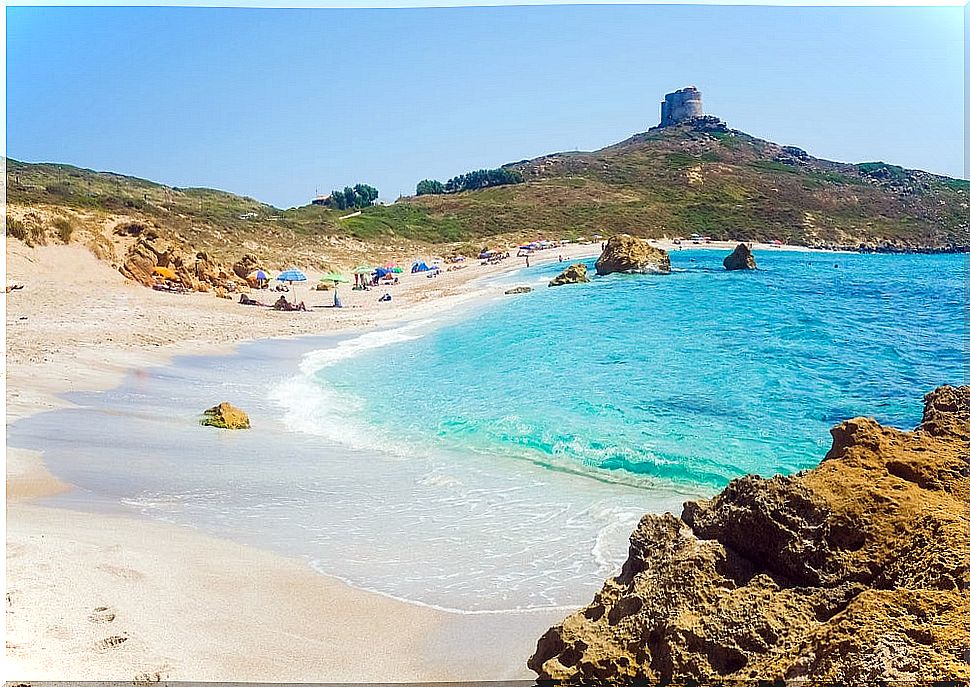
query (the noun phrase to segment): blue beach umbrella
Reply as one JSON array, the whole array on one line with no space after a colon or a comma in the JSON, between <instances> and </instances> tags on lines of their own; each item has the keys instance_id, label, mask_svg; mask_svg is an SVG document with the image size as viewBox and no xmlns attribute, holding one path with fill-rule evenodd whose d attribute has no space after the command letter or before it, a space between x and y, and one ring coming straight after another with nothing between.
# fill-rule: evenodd
<instances>
[{"instance_id":1,"label":"blue beach umbrella","mask_svg":"<svg viewBox=\"0 0 970 687\"><path fill-rule=\"evenodd\" d=\"M307 279L306 275L301 271L295 268L290 268L277 276L277 281L292 282L297 282L306 281Z\"/></svg>"}]
</instances>

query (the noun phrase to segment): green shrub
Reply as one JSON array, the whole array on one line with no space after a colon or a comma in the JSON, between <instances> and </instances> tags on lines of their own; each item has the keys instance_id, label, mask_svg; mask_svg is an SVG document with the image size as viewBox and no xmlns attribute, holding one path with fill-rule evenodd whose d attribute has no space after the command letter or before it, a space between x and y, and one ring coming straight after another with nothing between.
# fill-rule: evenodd
<instances>
[{"instance_id":1,"label":"green shrub","mask_svg":"<svg viewBox=\"0 0 970 687\"><path fill-rule=\"evenodd\" d=\"M53 226L59 239L65 244L70 243L74 228L72 223L68 218L59 217L53 220Z\"/></svg>"},{"instance_id":2,"label":"green shrub","mask_svg":"<svg viewBox=\"0 0 970 687\"><path fill-rule=\"evenodd\" d=\"M29 234L25 226L20 220L13 218L7 218L6 223L6 234L15 238L29 244Z\"/></svg>"},{"instance_id":3,"label":"green shrub","mask_svg":"<svg viewBox=\"0 0 970 687\"><path fill-rule=\"evenodd\" d=\"M674 152L666 155L665 159L668 165L672 167L678 167L678 168L691 166L697 163L697 158L688 154L679 152Z\"/></svg>"},{"instance_id":4,"label":"green shrub","mask_svg":"<svg viewBox=\"0 0 970 687\"><path fill-rule=\"evenodd\" d=\"M66 182L55 182L45 186L45 189L49 194L63 197L67 197L72 195L72 190L70 184Z\"/></svg>"}]
</instances>

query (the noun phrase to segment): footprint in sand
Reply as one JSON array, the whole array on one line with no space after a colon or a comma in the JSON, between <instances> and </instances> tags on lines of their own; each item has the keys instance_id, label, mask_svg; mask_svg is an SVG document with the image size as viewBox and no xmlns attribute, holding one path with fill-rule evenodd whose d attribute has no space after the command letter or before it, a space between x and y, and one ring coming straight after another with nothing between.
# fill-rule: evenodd
<instances>
[{"instance_id":1,"label":"footprint in sand","mask_svg":"<svg viewBox=\"0 0 970 687\"><path fill-rule=\"evenodd\" d=\"M136 675L133 679L133 683L135 687L142 687L146 685L162 682L163 677L168 673L163 669L153 671L147 671Z\"/></svg>"},{"instance_id":2,"label":"footprint in sand","mask_svg":"<svg viewBox=\"0 0 970 687\"><path fill-rule=\"evenodd\" d=\"M88 621L95 623L104 623L111 622L115 619L116 615L109 607L99 606L94 609L92 613L88 617Z\"/></svg>"},{"instance_id":3,"label":"footprint in sand","mask_svg":"<svg viewBox=\"0 0 970 687\"><path fill-rule=\"evenodd\" d=\"M128 640L127 635L115 635L102 639L95 643L95 648L99 650L105 650L115 648Z\"/></svg>"}]
</instances>

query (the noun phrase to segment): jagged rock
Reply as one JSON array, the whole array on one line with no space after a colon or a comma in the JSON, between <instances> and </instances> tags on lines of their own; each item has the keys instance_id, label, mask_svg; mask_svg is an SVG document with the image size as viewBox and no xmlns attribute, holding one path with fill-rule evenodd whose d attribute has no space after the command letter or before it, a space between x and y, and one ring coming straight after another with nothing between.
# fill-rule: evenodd
<instances>
[{"instance_id":1,"label":"jagged rock","mask_svg":"<svg viewBox=\"0 0 970 687\"><path fill-rule=\"evenodd\" d=\"M970 646L970 508L970 386L940 388L926 396L923 423L912 433L882 426L870 418L854 418L832 428L833 446L817 468L789 476L748 476L734 481L712 500L686 503L682 515L645 515L631 537L629 555L619 575L607 581L592 603L543 634L528 665L542 678L572 682L633 679L763 680L834 680L849 684L886 680L968 679L970 668L964 653Z\"/></svg>"},{"instance_id":2,"label":"jagged rock","mask_svg":"<svg viewBox=\"0 0 970 687\"><path fill-rule=\"evenodd\" d=\"M242 280L246 280L250 274L261 267L259 262L255 255L247 254L231 266L233 273Z\"/></svg>"},{"instance_id":3,"label":"jagged rock","mask_svg":"<svg viewBox=\"0 0 970 687\"><path fill-rule=\"evenodd\" d=\"M507 295L513 295L529 293L533 290L532 287L524 286L519 286L506 290L504 293Z\"/></svg>"},{"instance_id":4,"label":"jagged rock","mask_svg":"<svg viewBox=\"0 0 970 687\"><path fill-rule=\"evenodd\" d=\"M742 270L752 270L757 269L754 257L749 247L743 243L739 243L732 253L724 258L723 263L724 268L729 271Z\"/></svg>"},{"instance_id":5,"label":"jagged rock","mask_svg":"<svg viewBox=\"0 0 970 687\"><path fill-rule=\"evenodd\" d=\"M240 409L226 402L223 402L215 406L204 411L201 421L202 425L228 429L250 429L250 421L248 415Z\"/></svg>"},{"instance_id":6,"label":"jagged rock","mask_svg":"<svg viewBox=\"0 0 970 687\"><path fill-rule=\"evenodd\" d=\"M608 240L604 250L594 266L598 275L606 275L616 272L645 273L661 273L666 274L670 272L670 259L666 251L651 246L646 240L625 234L620 234L612 237Z\"/></svg>"},{"instance_id":7,"label":"jagged rock","mask_svg":"<svg viewBox=\"0 0 970 687\"><path fill-rule=\"evenodd\" d=\"M129 249L119 270L125 277L132 279L148 287L154 283L153 271L155 267L175 267L175 262L177 251L172 247L162 248L156 245L153 240L146 237L140 237Z\"/></svg>"},{"instance_id":8,"label":"jagged rock","mask_svg":"<svg viewBox=\"0 0 970 687\"><path fill-rule=\"evenodd\" d=\"M556 286L568 284L589 282L586 265L581 263L577 263L569 266L564 271L549 282L548 287Z\"/></svg>"},{"instance_id":9,"label":"jagged rock","mask_svg":"<svg viewBox=\"0 0 970 687\"><path fill-rule=\"evenodd\" d=\"M130 247L119 270L125 276L147 286L152 285L155 281L153 271L155 267L169 267L175 271L177 280L186 288L198 291L208 291L214 287L232 290L239 284L245 285L245 280L241 279L214 260L205 252L197 252L194 258L185 259L181 247L176 243L170 243L162 247L156 238L143 235Z\"/></svg>"}]
</instances>

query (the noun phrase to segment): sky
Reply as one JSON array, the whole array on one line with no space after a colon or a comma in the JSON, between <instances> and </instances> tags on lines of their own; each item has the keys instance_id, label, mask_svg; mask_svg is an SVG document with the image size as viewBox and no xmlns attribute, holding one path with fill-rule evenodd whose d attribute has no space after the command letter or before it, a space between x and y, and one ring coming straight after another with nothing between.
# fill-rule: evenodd
<instances>
[{"instance_id":1,"label":"sky","mask_svg":"<svg viewBox=\"0 0 970 687\"><path fill-rule=\"evenodd\" d=\"M663 94L691 84L702 90L705 111L748 133L831 159L853 162L879 160L957 177L964 177L964 7L782 7L675 5L565 5L399 9L265 9L161 7L11 7L6 9L6 154L18 160L60 162L141 177L176 186L208 186L247 195L283 208L305 204L317 194L361 182L378 187L385 202L414 192L415 183L559 151L598 149L656 125Z\"/></svg>"}]
</instances>

